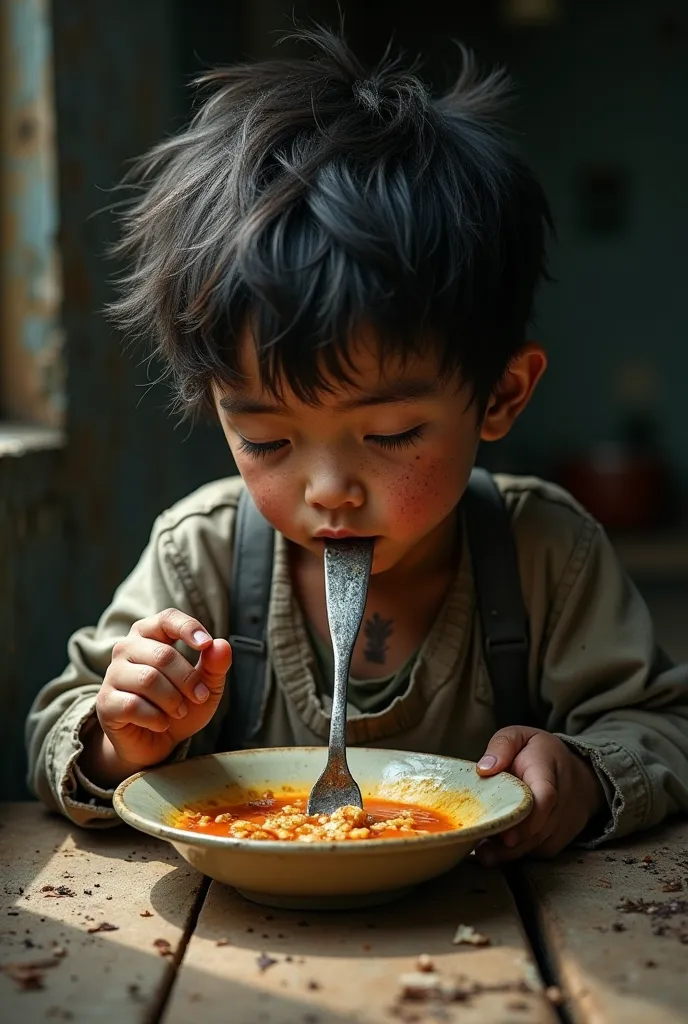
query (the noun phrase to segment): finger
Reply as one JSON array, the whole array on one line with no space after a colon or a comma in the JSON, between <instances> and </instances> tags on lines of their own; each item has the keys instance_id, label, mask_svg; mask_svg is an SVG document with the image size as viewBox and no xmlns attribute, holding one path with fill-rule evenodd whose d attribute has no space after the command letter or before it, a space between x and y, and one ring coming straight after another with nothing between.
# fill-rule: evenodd
<instances>
[{"instance_id":1,"label":"finger","mask_svg":"<svg viewBox=\"0 0 688 1024\"><path fill-rule=\"evenodd\" d=\"M105 681L111 692L121 691L138 695L144 698L165 714L175 719L181 719L188 714L188 706L183 694L165 675L151 664L145 664L119 659L106 674Z\"/></svg>"},{"instance_id":2,"label":"finger","mask_svg":"<svg viewBox=\"0 0 688 1024\"><path fill-rule=\"evenodd\" d=\"M212 642L212 638L200 621L193 617L174 608L169 608L154 616L136 621L132 627L131 632L165 643L174 643L180 639L192 649L201 650L207 648Z\"/></svg>"},{"instance_id":3,"label":"finger","mask_svg":"<svg viewBox=\"0 0 688 1024\"><path fill-rule=\"evenodd\" d=\"M537 850L537 856L544 858L550 858L555 856L567 847L578 837L588 823L583 815L574 814L566 817L561 816L557 819L555 828Z\"/></svg>"},{"instance_id":4,"label":"finger","mask_svg":"<svg viewBox=\"0 0 688 1024\"><path fill-rule=\"evenodd\" d=\"M105 732L115 732L132 725L158 733L166 732L170 728L171 719L158 708L143 697L135 693L121 690L110 690L105 700L97 704L97 712L101 726Z\"/></svg>"},{"instance_id":5,"label":"finger","mask_svg":"<svg viewBox=\"0 0 688 1024\"><path fill-rule=\"evenodd\" d=\"M528 817L515 828L507 830L501 837L502 841L506 846L515 847L525 839L540 833L556 808L558 801L558 790L556 773L551 763L538 760L527 766L519 776L529 787L533 796L533 808Z\"/></svg>"},{"instance_id":6,"label":"finger","mask_svg":"<svg viewBox=\"0 0 688 1024\"><path fill-rule=\"evenodd\" d=\"M486 751L478 763L477 770L482 775L489 776L508 769L517 755L538 731L527 727L513 726L501 730L494 734L488 744Z\"/></svg>"},{"instance_id":7,"label":"finger","mask_svg":"<svg viewBox=\"0 0 688 1024\"><path fill-rule=\"evenodd\" d=\"M222 639L215 639L210 647L203 650L196 668L198 683L195 690L197 696L200 687L205 687L209 695L218 700L222 696L226 674L231 666L232 658L232 652L229 643Z\"/></svg>"},{"instance_id":8,"label":"finger","mask_svg":"<svg viewBox=\"0 0 688 1024\"><path fill-rule=\"evenodd\" d=\"M164 676L179 693L177 704L182 697L193 703L203 703L208 694L203 691L195 692L199 682L197 671L180 652L168 642L163 642L133 633L113 647L113 661L132 663L139 666L148 666ZM154 681L154 677L150 678L151 685Z\"/></svg>"},{"instance_id":9,"label":"finger","mask_svg":"<svg viewBox=\"0 0 688 1024\"><path fill-rule=\"evenodd\" d=\"M481 864L488 867L493 867L514 861L535 851L542 845L548 841L556 826L556 822L551 822L541 833L529 837L512 848L506 847L498 841L489 840L476 850L476 855Z\"/></svg>"}]
</instances>

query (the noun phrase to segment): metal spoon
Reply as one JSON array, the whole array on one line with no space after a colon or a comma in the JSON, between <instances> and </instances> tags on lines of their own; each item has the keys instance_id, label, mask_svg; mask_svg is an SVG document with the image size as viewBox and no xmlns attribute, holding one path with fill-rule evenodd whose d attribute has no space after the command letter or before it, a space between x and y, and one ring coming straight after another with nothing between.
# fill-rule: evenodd
<instances>
[{"instance_id":1,"label":"metal spoon","mask_svg":"<svg viewBox=\"0 0 688 1024\"><path fill-rule=\"evenodd\" d=\"M365 538L351 540L325 542L324 565L327 614L334 654L334 685L327 765L310 792L307 808L307 814L330 814L342 806L352 805L361 808L363 804L360 790L349 770L346 757L346 737L347 693L350 662L364 612L372 564L374 540Z\"/></svg>"}]
</instances>

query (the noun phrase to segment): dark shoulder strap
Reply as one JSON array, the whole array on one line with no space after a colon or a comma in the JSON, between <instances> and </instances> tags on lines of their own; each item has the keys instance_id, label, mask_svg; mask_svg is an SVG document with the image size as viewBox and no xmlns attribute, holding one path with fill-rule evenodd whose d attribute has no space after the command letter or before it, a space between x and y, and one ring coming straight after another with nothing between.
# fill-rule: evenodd
<instances>
[{"instance_id":1,"label":"dark shoulder strap","mask_svg":"<svg viewBox=\"0 0 688 1024\"><path fill-rule=\"evenodd\" d=\"M509 517L501 494L491 475L486 470L475 468L472 473L464 499L467 530L484 641L485 656L494 694L495 712L498 728L516 724L528 724L531 716L527 689L529 638L528 621L522 594L516 552Z\"/></svg>"},{"instance_id":2,"label":"dark shoulder strap","mask_svg":"<svg viewBox=\"0 0 688 1024\"><path fill-rule=\"evenodd\" d=\"M218 749L239 749L254 736L259 724L265 687L267 656L266 629L271 588L274 545L274 531L257 509L248 491L245 487L241 492L236 515L230 597L230 642L233 652L233 661L228 680L229 692L228 711L218 741Z\"/></svg>"}]
</instances>

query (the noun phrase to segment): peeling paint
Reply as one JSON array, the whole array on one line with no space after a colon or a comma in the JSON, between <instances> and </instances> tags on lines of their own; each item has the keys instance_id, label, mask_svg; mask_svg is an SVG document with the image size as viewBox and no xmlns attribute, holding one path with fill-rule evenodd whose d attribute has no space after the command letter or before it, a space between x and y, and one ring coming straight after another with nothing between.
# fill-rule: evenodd
<instances>
[{"instance_id":1,"label":"peeling paint","mask_svg":"<svg viewBox=\"0 0 688 1024\"><path fill-rule=\"evenodd\" d=\"M2 297L0 313L3 341L0 362L2 417L59 427L65 414L63 354L59 341L60 270L57 252L57 191L56 187L50 10L48 0L6 0L0 7L4 45L0 58L2 73Z\"/></svg>"}]
</instances>

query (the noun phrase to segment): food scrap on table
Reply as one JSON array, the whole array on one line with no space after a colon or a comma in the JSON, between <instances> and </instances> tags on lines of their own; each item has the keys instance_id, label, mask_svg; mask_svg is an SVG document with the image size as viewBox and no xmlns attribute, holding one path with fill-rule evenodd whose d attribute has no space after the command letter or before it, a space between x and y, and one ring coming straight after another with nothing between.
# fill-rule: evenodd
<instances>
[{"instance_id":1,"label":"food scrap on table","mask_svg":"<svg viewBox=\"0 0 688 1024\"><path fill-rule=\"evenodd\" d=\"M51 957L29 962L13 962L0 965L0 971L12 979L22 991L34 991L44 988L44 979L45 971L55 967L60 963L62 956L55 955Z\"/></svg>"},{"instance_id":2,"label":"food scrap on table","mask_svg":"<svg viewBox=\"0 0 688 1024\"><path fill-rule=\"evenodd\" d=\"M262 973L270 967L276 964L278 961L265 953L261 953L259 957L257 957L256 961L259 969Z\"/></svg>"},{"instance_id":3,"label":"food scrap on table","mask_svg":"<svg viewBox=\"0 0 688 1024\"><path fill-rule=\"evenodd\" d=\"M679 880L666 880L661 887L661 891L664 893L671 893L683 891L683 883Z\"/></svg>"},{"instance_id":4,"label":"food scrap on table","mask_svg":"<svg viewBox=\"0 0 688 1024\"><path fill-rule=\"evenodd\" d=\"M76 895L74 891L70 889L65 885L55 886L47 884L42 887L41 890L45 897L59 898L66 897L73 897Z\"/></svg>"},{"instance_id":5,"label":"food scrap on table","mask_svg":"<svg viewBox=\"0 0 688 1024\"><path fill-rule=\"evenodd\" d=\"M486 984L462 978L452 978L437 972L416 972L405 973L399 977L400 992L399 1000L413 1002L424 1001L451 1002L467 1002L473 997L488 993L511 993L523 995L533 995L535 990L524 980L513 982Z\"/></svg>"},{"instance_id":6,"label":"food scrap on table","mask_svg":"<svg viewBox=\"0 0 688 1024\"><path fill-rule=\"evenodd\" d=\"M455 945L471 945L477 947L490 946L491 940L478 932L471 926L460 924L457 928L456 932L451 942Z\"/></svg>"},{"instance_id":7,"label":"food scrap on table","mask_svg":"<svg viewBox=\"0 0 688 1024\"><path fill-rule=\"evenodd\" d=\"M659 937L670 936L677 938L683 945L688 945L688 927L685 922L688 915L688 899L675 899L668 901L647 901L643 899L635 900L627 899L617 906L617 910L625 914L636 914L649 916L651 922L652 934Z\"/></svg>"}]
</instances>

